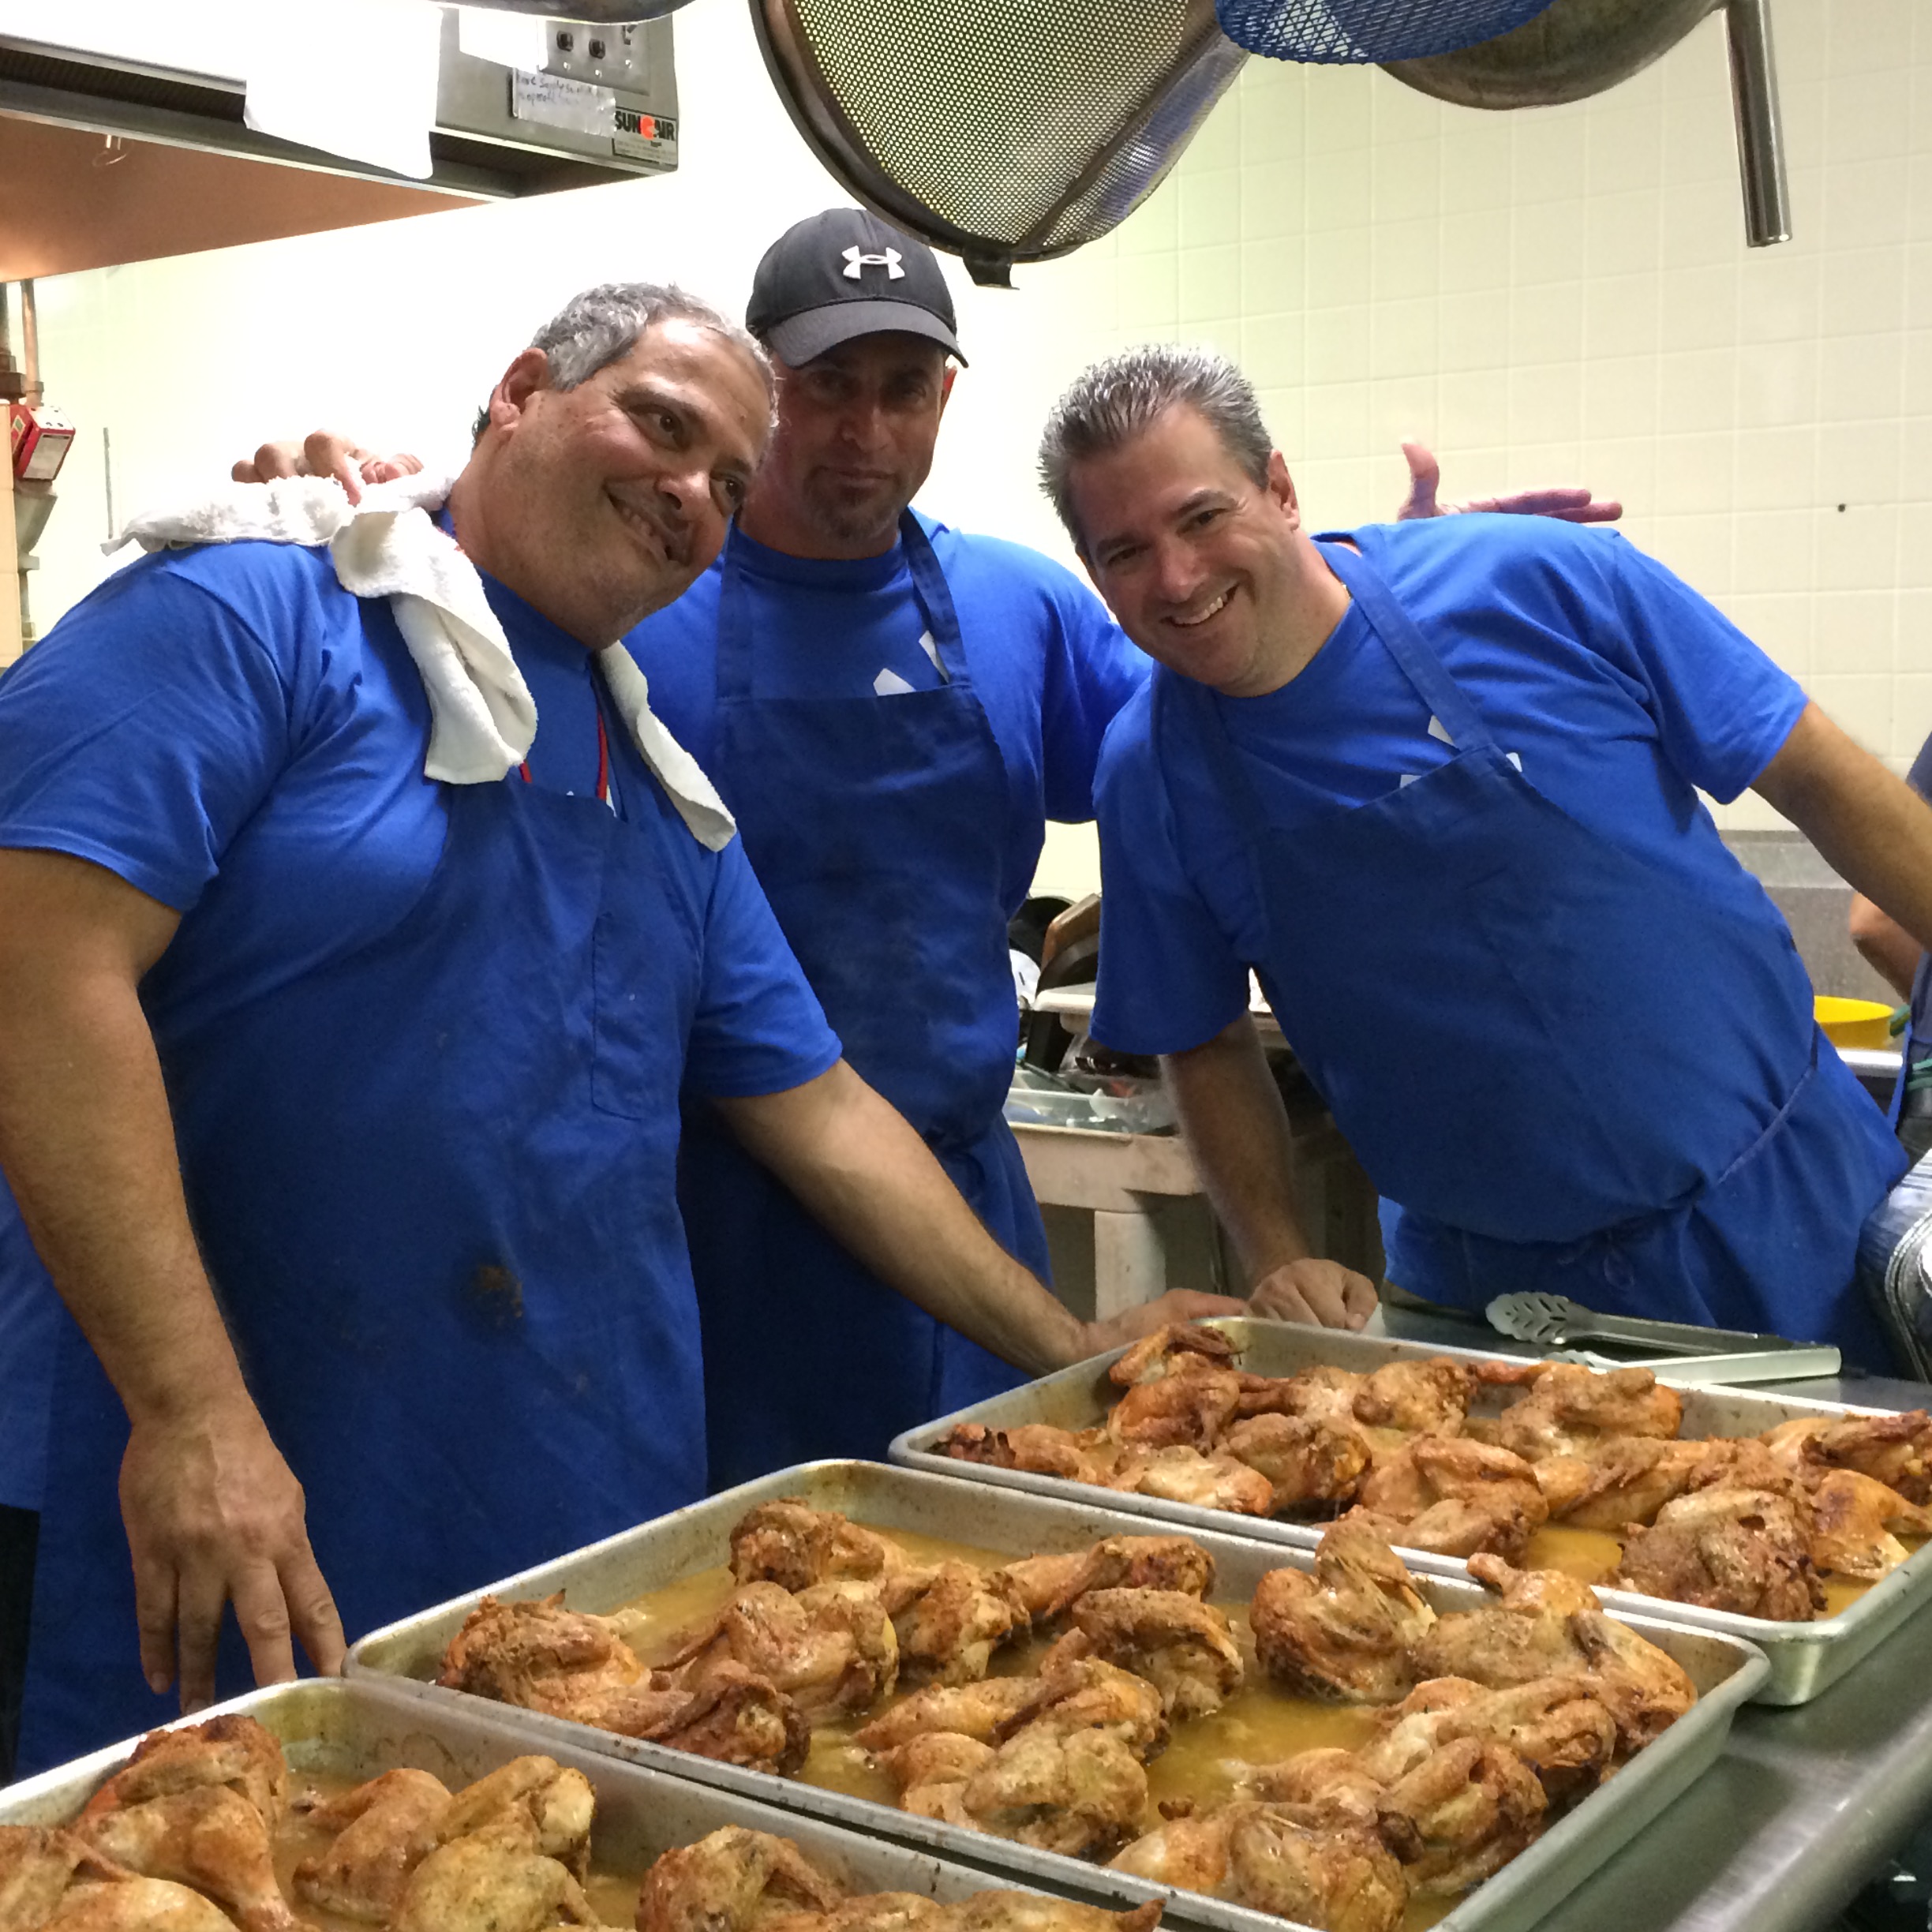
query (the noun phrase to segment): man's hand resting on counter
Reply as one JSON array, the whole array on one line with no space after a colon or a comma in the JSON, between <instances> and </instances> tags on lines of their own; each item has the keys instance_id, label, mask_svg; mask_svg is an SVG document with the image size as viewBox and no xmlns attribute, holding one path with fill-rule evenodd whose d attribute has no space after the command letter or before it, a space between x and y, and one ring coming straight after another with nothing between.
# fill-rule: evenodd
<instances>
[{"instance_id":1,"label":"man's hand resting on counter","mask_svg":"<svg viewBox=\"0 0 1932 1932\"><path fill-rule=\"evenodd\" d=\"M1367 1278L1331 1260L1309 1258L1290 1262L1275 1269L1256 1285L1245 1312L1290 1322L1354 1330L1361 1328L1379 1303L1376 1289Z\"/></svg>"},{"instance_id":2,"label":"man's hand resting on counter","mask_svg":"<svg viewBox=\"0 0 1932 1932\"><path fill-rule=\"evenodd\" d=\"M331 476L342 485L351 504L360 503L363 487L420 473L425 466L420 458L404 452L380 456L360 446L353 439L338 432L319 431L310 433L302 442L265 443L249 458L232 466L231 480L247 483L264 483L293 476Z\"/></svg>"}]
</instances>

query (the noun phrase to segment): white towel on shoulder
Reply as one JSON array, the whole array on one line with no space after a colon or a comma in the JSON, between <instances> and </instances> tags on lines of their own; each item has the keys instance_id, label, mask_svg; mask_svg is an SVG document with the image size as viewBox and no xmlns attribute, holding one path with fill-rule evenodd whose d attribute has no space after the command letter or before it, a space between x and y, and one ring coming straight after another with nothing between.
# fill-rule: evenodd
<instances>
[{"instance_id":1,"label":"white towel on shoulder","mask_svg":"<svg viewBox=\"0 0 1932 1932\"><path fill-rule=\"evenodd\" d=\"M185 508L137 516L103 548L110 553L130 541L148 549L254 540L328 547L339 582L354 596L388 598L428 696L432 724L423 771L432 780L458 784L498 782L527 758L538 726L535 705L474 567L430 514L447 499L451 479L426 473L365 489L361 504L352 506L333 479L301 477L262 485L234 484ZM736 828L728 809L699 767L650 710L646 676L620 643L594 653L607 687L640 753L695 837L712 851L728 844Z\"/></svg>"}]
</instances>

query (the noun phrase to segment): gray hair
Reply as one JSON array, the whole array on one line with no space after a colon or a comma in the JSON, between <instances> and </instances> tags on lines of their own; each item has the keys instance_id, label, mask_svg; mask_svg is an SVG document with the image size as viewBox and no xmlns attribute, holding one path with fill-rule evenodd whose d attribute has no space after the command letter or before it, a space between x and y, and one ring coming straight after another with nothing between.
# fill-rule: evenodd
<instances>
[{"instance_id":1,"label":"gray hair","mask_svg":"<svg viewBox=\"0 0 1932 1932\"><path fill-rule=\"evenodd\" d=\"M1079 550L1085 547L1071 506L1070 472L1074 463L1117 450L1144 434L1165 411L1178 405L1194 409L1214 428L1225 447L1256 486L1265 486L1273 447L1252 385L1227 358L1206 348L1149 343L1123 351L1088 368L1063 394L1049 415L1039 451L1039 480Z\"/></svg>"},{"instance_id":2,"label":"gray hair","mask_svg":"<svg viewBox=\"0 0 1932 1932\"><path fill-rule=\"evenodd\" d=\"M630 283L599 285L578 294L532 338L531 346L545 352L553 384L560 390L573 389L631 352L641 335L653 325L665 320L685 320L716 335L740 350L757 369L769 394L773 386L771 365L764 349L747 331L709 304L673 284Z\"/></svg>"},{"instance_id":3,"label":"gray hair","mask_svg":"<svg viewBox=\"0 0 1932 1932\"><path fill-rule=\"evenodd\" d=\"M571 391L630 354L646 329L664 320L683 320L711 332L739 350L752 365L764 385L769 402L775 403L775 381L769 356L755 338L715 308L676 285L639 282L601 284L578 294L537 331L530 345L545 352L552 384L559 390ZM472 427L479 437L489 423L486 407Z\"/></svg>"}]
</instances>

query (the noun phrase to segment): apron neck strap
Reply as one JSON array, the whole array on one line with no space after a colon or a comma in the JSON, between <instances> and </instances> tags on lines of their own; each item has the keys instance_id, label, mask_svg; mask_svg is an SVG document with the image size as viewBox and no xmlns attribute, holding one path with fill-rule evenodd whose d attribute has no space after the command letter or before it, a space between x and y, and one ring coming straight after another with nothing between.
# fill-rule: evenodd
<instances>
[{"instance_id":1,"label":"apron neck strap","mask_svg":"<svg viewBox=\"0 0 1932 1932\"><path fill-rule=\"evenodd\" d=\"M898 526L899 541L925 627L933 639L943 677L953 687L969 683L963 635L951 593L929 537L909 507L900 514ZM745 545L734 524L721 554L717 661L717 691L721 701L744 701L752 695L753 667L751 620L744 591Z\"/></svg>"},{"instance_id":2,"label":"apron neck strap","mask_svg":"<svg viewBox=\"0 0 1932 1932\"><path fill-rule=\"evenodd\" d=\"M1369 559L1341 542L1317 538L1316 545L1324 561L1345 586L1368 623L1458 751L1495 748L1493 739L1471 703ZM1372 545L1380 542L1380 534L1365 530L1360 534Z\"/></svg>"}]
</instances>

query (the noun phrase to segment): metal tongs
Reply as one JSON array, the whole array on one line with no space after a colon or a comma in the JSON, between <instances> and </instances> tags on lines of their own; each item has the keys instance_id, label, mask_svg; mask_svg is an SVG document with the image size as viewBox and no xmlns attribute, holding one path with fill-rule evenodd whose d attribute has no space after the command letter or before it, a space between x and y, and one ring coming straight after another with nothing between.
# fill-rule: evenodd
<instances>
[{"instance_id":1,"label":"metal tongs","mask_svg":"<svg viewBox=\"0 0 1932 1932\"><path fill-rule=\"evenodd\" d=\"M1796 1342L1780 1336L1603 1315L1554 1293L1521 1292L1494 1297L1485 1310L1490 1324L1503 1335L1589 1361L1593 1366L1642 1366L1651 1368L1660 1380L1680 1386L1795 1380L1837 1375L1842 1363L1836 1347ZM1568 1350L1567 1345L1588 1339L1616 1343L1640 1351L1639 1357L1606 1357L1589 1350Z\"/></svg>"}]
</instances>

